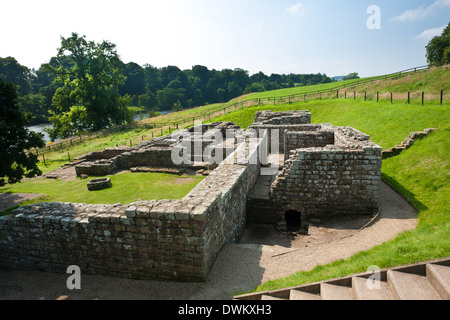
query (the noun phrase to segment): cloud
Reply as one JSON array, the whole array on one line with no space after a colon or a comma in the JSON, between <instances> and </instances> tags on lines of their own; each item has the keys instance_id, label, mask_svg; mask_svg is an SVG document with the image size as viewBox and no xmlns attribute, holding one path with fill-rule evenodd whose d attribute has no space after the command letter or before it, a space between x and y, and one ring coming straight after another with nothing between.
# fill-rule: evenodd
<instances>
[{"instance_id":1,"label":"cloud","mask_svg":"<svg viewBox=\"0 0 450 320\"><path fill-rule=\"evenodd\" d=\"M299 3L293 5L287 8L286 11L292 14L294 14L298 13L303 6L303 3L299 2Z\"/></svg>"},{"instance_id":2,"label":"cloud","mask_svg":"<svg viewBox=\"0 0 450 320\"><path fill-rule=\"evenodd\" d=\"M403 22L404 21L414 21L420 19L425 18L429 16L439 9L442 8L450 7L450 0L437 0L428 6L421 6L415 9L411 9L404 12L398 16L395 17L390 20Z\"/></svg>"},{"instance_id":3,"label":"cloud","mask_svg":"<svg viewBox=\"0 0 450 320\"><path fill-rule=\"evenodd\" d=\"M425 30L414 38L415 39L423 39L428 41L435 37L436 36L440 36L443 32L444 28L445 30L446 25L444 25L444 26L436 28L429 29Z\"/></svg>"}]
</instances>

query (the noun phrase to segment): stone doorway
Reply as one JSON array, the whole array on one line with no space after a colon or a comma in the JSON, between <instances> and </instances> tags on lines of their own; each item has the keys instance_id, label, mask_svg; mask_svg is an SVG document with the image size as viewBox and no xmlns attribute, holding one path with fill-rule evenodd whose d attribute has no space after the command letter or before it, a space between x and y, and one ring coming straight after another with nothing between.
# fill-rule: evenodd
<instances>
[{"instance_id":1,"label":"stone doorway","mask_svg":"<svg viewBox=\"0 0 450 320\"><path fill-rule=\"evenodd\" d=\"M301 216L301 212L294 210L290 210L285 213L285 218L287 231L289 231L296 232L300 230L302 226Z\"/></svg>"}]
</instances>

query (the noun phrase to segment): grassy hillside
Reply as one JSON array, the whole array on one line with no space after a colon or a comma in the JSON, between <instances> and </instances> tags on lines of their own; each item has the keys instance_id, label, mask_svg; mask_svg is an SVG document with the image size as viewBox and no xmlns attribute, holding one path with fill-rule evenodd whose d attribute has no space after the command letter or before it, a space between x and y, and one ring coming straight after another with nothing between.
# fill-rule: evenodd
<instances>
[{"instance_id":1,"label":"grassy hillside","mask_svg":"<svg viewBox=\"0 0 450 320\"><path fill-rule=\"evenodd\" d=\"M410 72L399 77L389 78L384 81L384 76L370 77L354 80L349 80L324 84L309 86L290 88L249 94L239 98L236 101L275 97L287 96L296 94L300 95L306 93L334 89L343 86L346 88L356 88L356 92L372 91L374 92L379 91L380 93L391 92L424 91L431 94L438 94L441 90L450 91L450 66L443 67L427 69L415 72ZM354 86L358 83L362 81L372 81L366 84Z\"/></svg>"},{"instance_id":2,"label":"grassy hillside","mask_svg":"<svg viewBox=\"0 0 450 320\"><path fill-rule=\"evenodd\" d=\"M330 123L337 126L353 126L359 130L372 136L372 140L379 144L384 149L400 144L412 131L421 131L427 128L434 127L438 128L449 124L450 118L450 110L448 105L440 106L439 104L429 105L423 107L404 104L377 103L372 101L365 101L343 100L332 99L330 100L319 100L282 105L267 105L259 107L252 107L241 110L214 119L211 121L231 121L244 128L246 128L252 124L257 111L268 110L277 111L300 110L309 110L312 114L312 123Z\"/></svg>"}]
</instances>

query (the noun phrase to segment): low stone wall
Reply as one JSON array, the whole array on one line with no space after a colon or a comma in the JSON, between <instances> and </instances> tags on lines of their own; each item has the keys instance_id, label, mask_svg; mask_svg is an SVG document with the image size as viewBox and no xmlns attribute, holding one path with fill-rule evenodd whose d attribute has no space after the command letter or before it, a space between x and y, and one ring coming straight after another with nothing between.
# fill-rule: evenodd
<instances>
[{"instance_id":1,"label":"low stone wall","mask_svg":"<svg viewBox=\"0 0 450 320\"><path fill-rule=\"evenodd\" d=\"M127 206L118 205L95 205L64 203L37 204L32 206L24 206L16 210L12 216L0 218L0 267L17 270L37 270L53 272L65 272L69 265L78 265L83 273L133 278L187 281L204 281L211 266L224 244L238 240L244 228L246 218L246 197L253 187L259 175L260 163L251 164L248 160L258 153L259 144L250 144L242 143L233 154L206 178L182 200L140 201Z\"/></svg>"},{"instance_id":2,"label":"low stone wall","mask_svg":"<svg viewBox=\"0 0 450 320\"><path fill-rule=\"evenodd\" d=\"M94 152L91 153L77 159L78 160L94 161L98 160L102 160L107 159L105 160L111 159L125 152L127 152L131 151L131 147L118 147L116 148L107 148L102 151Z\"/></svg>"},{"instance_id":3,"label":"low stone wall","mask_svg":"<svg viewBox=\"0 0 450 320\"><path fill-rule=\"evenodd\" d=\"M310 124L312 117L310 111L294 111L280 112L264 111L256 112L254 124L277 125L282 125L303 124Z\"/></svg>"}]
</instances>

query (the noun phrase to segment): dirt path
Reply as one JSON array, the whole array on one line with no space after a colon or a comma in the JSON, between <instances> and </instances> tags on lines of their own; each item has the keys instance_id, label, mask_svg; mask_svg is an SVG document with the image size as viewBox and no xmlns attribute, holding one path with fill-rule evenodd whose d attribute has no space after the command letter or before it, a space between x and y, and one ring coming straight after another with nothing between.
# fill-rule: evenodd
<instances>
[{"instance_id":1,"label":"dirt path","mask_svg":"<svg viewBox=\"0 0 450 320\"><path fill-rule=\"evenodd\" d=\"M234 294L251 290L266 281L288 276L299 271L308 271L321 264L327 264L340 259L344 259L395 238L398 233L414 229L417 225L416 215L412 207L392 189L383 183L380 194L382 210L377 222L359 232L359 227L368 221L363 219L354 223L342 223L338 225L318 226L311 228L309 237L280 236L269 229L255 234L253 227L248 228L240 243L225 246L214 263L205 283L181 283L154 281L139 281L96 276L82 275L81 290L71 291L67 289L66 282L69 275L34 272L24 272L0 270L0 299L62 299L171 300L230 300Z\"/></svg>"},{"instance_id":2,"label":"dirt path","mask_svg":"<svg viewBox=\"0 0 450 320\"><path fill-rule=\"evenodd\" d=\"M42 194L38 194L18 193L0 193L0 212L1 212L10 208L14 207L24 201L34 199L43 196Z\"/></svg>"}]
</instances>

